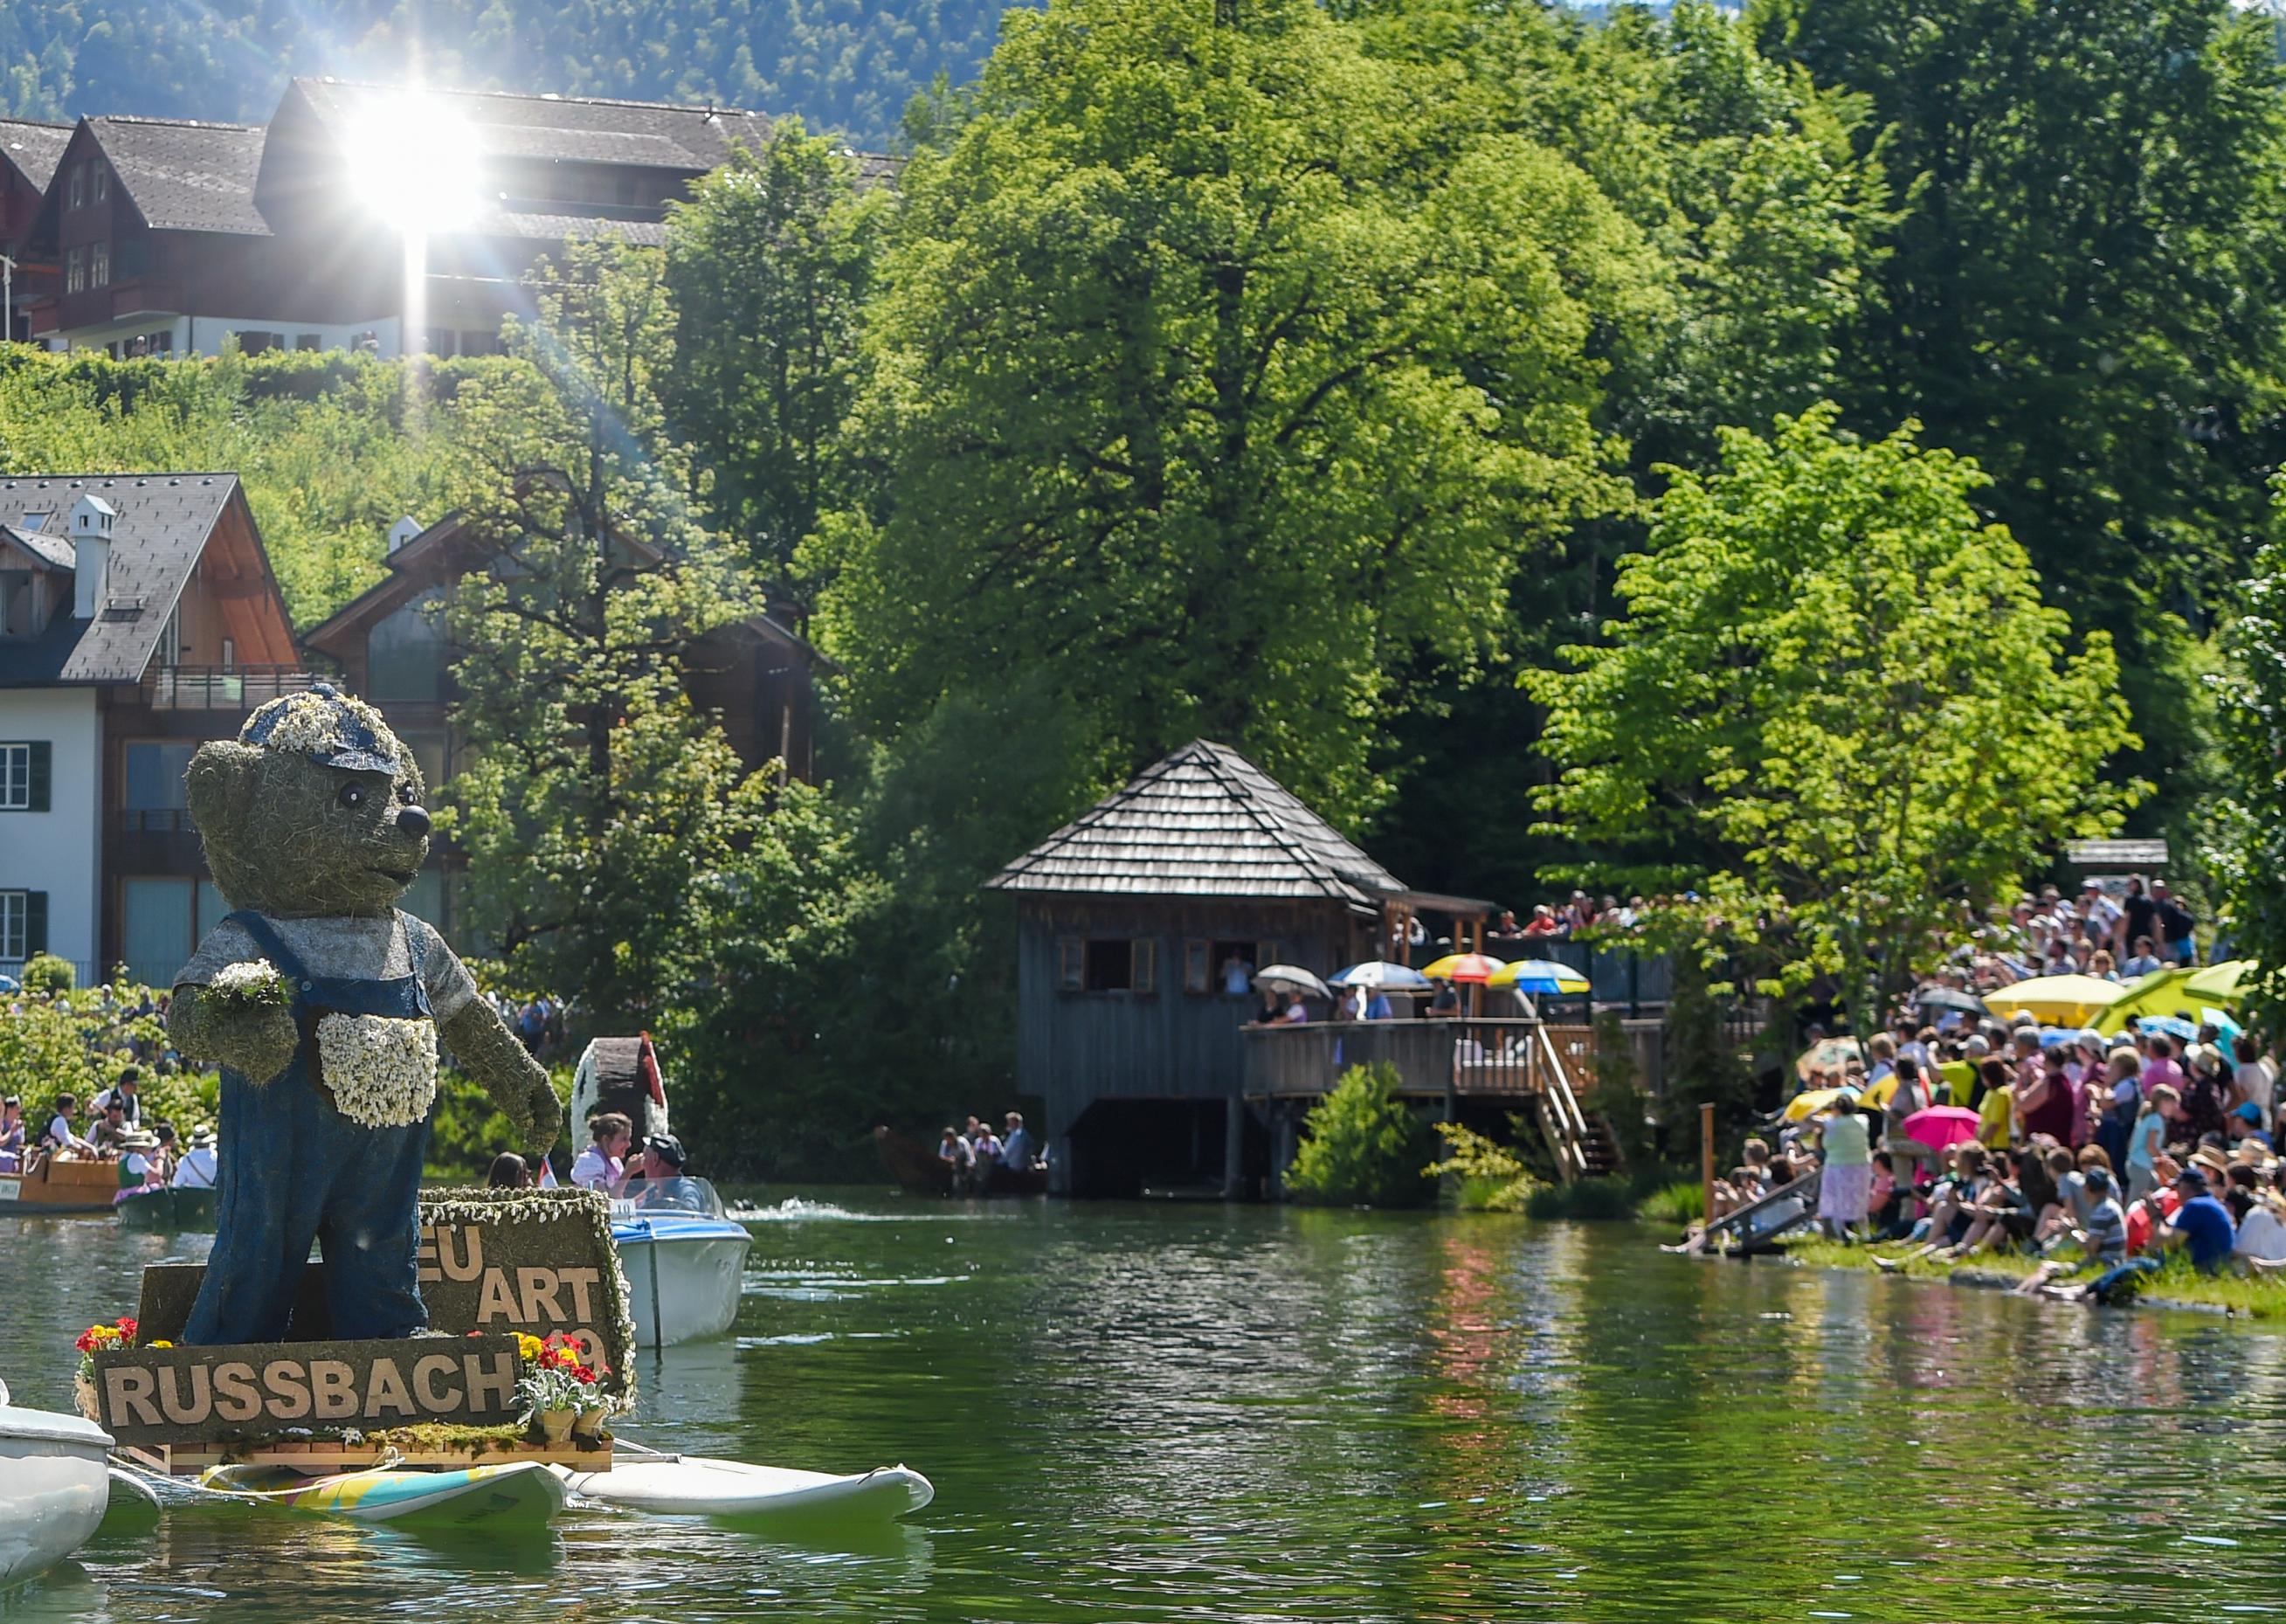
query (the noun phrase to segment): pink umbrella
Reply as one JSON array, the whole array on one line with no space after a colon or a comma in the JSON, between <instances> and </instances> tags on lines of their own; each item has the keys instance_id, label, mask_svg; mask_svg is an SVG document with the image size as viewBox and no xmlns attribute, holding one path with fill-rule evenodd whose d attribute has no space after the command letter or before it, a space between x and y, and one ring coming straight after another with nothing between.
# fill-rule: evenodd
<instances>
[{"instance_id":1,"label":"pink umbrella","mask_svg":"<svg viewBox=\"0 0 2286 1624\"><path fill-rule=\"evenodd\" d=\"M1953 1106L1929 1107L1905 1118L1902 1125L1904 1134L1939 1152L1951 1145L1975 1139L1981 1120L1977 1111Z\"/></svg>"}]
</instances>

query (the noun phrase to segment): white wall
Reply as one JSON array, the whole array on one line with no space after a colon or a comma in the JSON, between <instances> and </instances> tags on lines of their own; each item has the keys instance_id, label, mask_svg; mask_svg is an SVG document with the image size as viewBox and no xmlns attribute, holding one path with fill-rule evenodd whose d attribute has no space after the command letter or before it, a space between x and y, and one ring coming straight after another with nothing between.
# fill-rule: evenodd
<instances>
[{"instance_id":1,"label":"white wall","mask_svg":"<svg viewBox=\"0 0 2286 1624\"><path fill-rule=\"evenodd\" d=\"M47 740L52 746L51 808L46 812L0 812L0 889L44 891L49 896L48 950L81 966L91 966L98 955L100 913L100 815L99 723L94 688L0 689L0 742Z\"/></svg>"},{"instance_id":2,"label":"white wall","mask_svg":"<svg viewBox=\"0 0 2286 1624\"><path fill-rule=\"evenodd\" d=\"M228 335L248 328L283 334L285 347L293 349L301 335L316 335L319 350L345 350L365 334L374 334L381 359L395 359L400 352L400 322L394 315L351 324L295 323L272 318L200 315L196 317L154 315L51 335L51 343L55 348L102 350L110 343L163 332L171 334L173 355L219 356Z\"/></svg>"}]
</instances>

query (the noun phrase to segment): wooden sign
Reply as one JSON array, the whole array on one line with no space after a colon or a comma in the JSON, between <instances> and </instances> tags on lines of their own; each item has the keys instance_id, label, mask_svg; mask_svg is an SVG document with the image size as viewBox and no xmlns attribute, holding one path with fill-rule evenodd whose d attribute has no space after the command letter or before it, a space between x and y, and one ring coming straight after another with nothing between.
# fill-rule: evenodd
<instances>
[{"instance_id":1,"label":"wooden sign","mask_svg":"<svg viewBox=\"0 0 2286 1624\"><path fill-rule=\"evenodd\" d=\"M560 1334L579 1345L582 1360L603 1375L608 1393L631 1398L635 1337L625 1283L611 1234L609 1200L598 1192L580 1190L511 1191L425 1192L421 1205L418 1284L432 1329L450 1336L481 1333ZM144 1340L178 1339L205 1272L200 1265L154 1265L146 1269L139 1315ZM289 1345L330 1336L321 1265L311 1264L304 1274L287 1335Z\"/></svg>"},{"instance_id":2,"label":"wooden sign","mask_svg":"<svg viewBox=\"0 0 2286 1624\"><path fill-rule=\"evenodd\" d=\"M136 1349L97 1352L93 1359L98 1422L124 1447L218 1442L300 1432L326 1435L434 1424L480 1427L510 1425L516 1417L517 1347L513 1335Z\"/></svg>"}]
</instances>

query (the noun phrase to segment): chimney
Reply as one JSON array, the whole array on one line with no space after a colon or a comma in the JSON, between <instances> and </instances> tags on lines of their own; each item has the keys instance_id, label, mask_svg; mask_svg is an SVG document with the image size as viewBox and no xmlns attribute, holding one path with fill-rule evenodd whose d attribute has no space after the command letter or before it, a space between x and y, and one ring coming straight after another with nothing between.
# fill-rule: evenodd
<instances>
[{"instance_id":1,"label":"chimney","mask_svg":"<svg viewBox=\"0 0 2286 1624\"><path fill-rule=\"evenodd\" d=\"M424 526L412 516L407 515L401 517L390 526L387 533L386 553L392 555L422 532Z\"/></svg>"},{"instance_id":2,"label":"chimney","mask_svg":"<svg viewBox=\"0 0 2286 1624\"><path fill-rule=\"evenodd\" d=\"M72 511L68 532L75 555L75 618L92 620L99 612L107 596L107 567L115 510L100 498L91 493L83 495Z\"/></svg>"}]
</instances>

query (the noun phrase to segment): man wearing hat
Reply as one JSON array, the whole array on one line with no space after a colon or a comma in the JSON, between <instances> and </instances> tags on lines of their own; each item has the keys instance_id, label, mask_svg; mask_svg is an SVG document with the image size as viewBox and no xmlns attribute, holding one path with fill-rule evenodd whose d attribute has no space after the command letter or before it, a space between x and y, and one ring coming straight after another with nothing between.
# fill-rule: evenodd
<instances>
[{"instance_id":1,"label":"man wearing hat","mask_svg":"<svg viewBox=\"0 0 2286 1624\"><path fill-rule=\"evenodd\" d=\"M2183 1201L2158 1235L2162 1248L2180 1245L2187 1250L2194 1266L2203 1273L2214 1273L2230 1257L2235 1239L2235 1228L2227 1207L2211 1193L2208 1179L2197 1164L2185 1167L2176 1177L2173 1186Z\"/></svg>"},{"instance_id":2,"label":"man wearing hat","mask_svg":"<svg viewBox=\"0 0 2286 1624\"><path fill-rule=\"evenodd\" d=\"M669 1132L651 1135L645 1143L640 1161L641 1187L629 1186L637 1206L644 1208L704 1211L706 1204L699 1185L683 1175L688 1155L678 1138Z\"/></svg>"},{"instance_id":3,"label":"man wearing hat","mask_svg":"<svg viewBox=\"0 0 2286 1624\"><path fill-rule=\"evenodd\" d=\"M160 1147L160 1141L153 1133L138 1128L125 1131L119 1139L118 1184L122 1191L135 1190L155 1185L158 1181L158 1163L154 1154Z\"/></svg>"},{"instance_id":4,"label":"man wearing hat","mask_svg":"<svg viewBox=\"0 0 2286 1624\"><path fill-rule=\"evenodd\" d=\"M216 1152L217 1136L211 1129L201 1129L193 1135L189 1147L179 1157L171 1178L171 1185L176 1188L209 1189L215 1187L218 1171Z\"/></svg>"}]
</instances>

